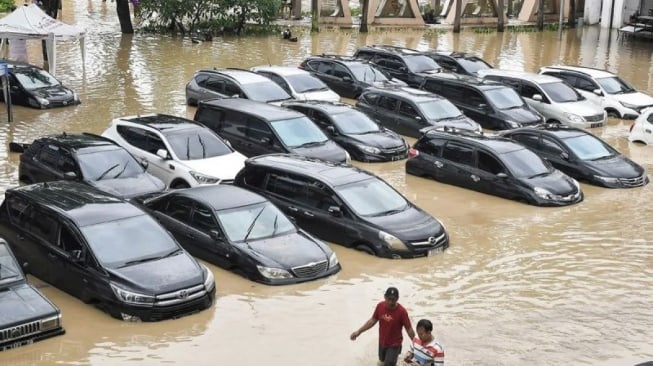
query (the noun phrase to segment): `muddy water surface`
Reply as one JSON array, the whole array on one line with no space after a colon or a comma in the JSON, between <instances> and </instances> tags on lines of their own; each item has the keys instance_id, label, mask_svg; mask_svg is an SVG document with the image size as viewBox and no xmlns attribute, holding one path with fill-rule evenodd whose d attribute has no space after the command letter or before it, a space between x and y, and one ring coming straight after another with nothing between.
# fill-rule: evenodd
<instances>
[{"instance_id":1,"label":"muddy water surface","mask_svg":"<svg viewBox=\"0 0 653 366\"><path fill-rule=\"evenodd\" d=\"M434 321L436 337L444 344L448 365L630 365L653 358L651 300L653 293L653 185L631 190L611 190L582 185L587 199L578 205L561 208L538 208L405 175L403 161L390 163L358 165L382 176L410 199L445 222L451 236L451 246L445 253L429 258L396 261L374 258L333 244L343 266L341 273L328 279L287 287L270 287L256 284L210 265L217 279L218 299L211 309L185 318L150 324L120 322L32 277L63 311L66 335L0 354L0 365L217 365L375 365L377 333L374 328L352 343L347 336L368 318L387 285L397 286L414 323L422 317ZM147 35L121 36L112 2L64 0L63 19L88 28L84 68L77 43L59 43L57 76L81 95L83 105L43 112L16 106L13 124L0 123L0 147L11 141L29 141L43 134L65 131L102 133L112 118L139 113L160 112L192 117L195 110L184 105L184 86L196 69L215 66L244 67L266 64L296 65L312 53L352 53L359 45L384 43L419 48L453 49L475 53L501 68L534 71L540 66L561 62L607 68L618 73L639 88L653 94L651 42L619 41L595 27L565 32L560 42L557 33L453 34L426 34L420 31L380 31L364 35L349 31L298 34L299 42L290 44L275 37L247 38L217 38L211 43L194 44L187 39ZM609 126L592 131L653 172L653 148L627 142L628 121L610 120ZM0 190L17 185L18 155L0 150ZM30 45L30 56L35 64L41 64L40 44Z\"/></svg>"}]
</instances>

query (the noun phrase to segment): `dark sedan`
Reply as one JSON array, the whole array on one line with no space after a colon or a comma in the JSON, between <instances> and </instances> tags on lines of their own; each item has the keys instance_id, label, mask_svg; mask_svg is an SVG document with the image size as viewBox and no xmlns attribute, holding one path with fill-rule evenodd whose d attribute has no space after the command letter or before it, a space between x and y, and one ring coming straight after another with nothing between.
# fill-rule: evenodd
<instances>
[{"instance_id":1,"label":"dark sedan","mask_svg":"<svg viewBox=\"0 0 653 366\"><path fill-rule=\"evenodd\" d=\"M249 279L266 284L277 285L302 282L328 276L337 273L341 268L336 255L328 245L298 228L273 204L258 194L230 185L218 185L216 186L205 186L171 192L157 197L144 199L143 204L173 235L191 254L222 267L242 274Z\"/></svg>"},{"instance_id":2,"label":"dark sedan","mask_svg":"<svg viewBox=\"0 0 653 366\"><path fill-rule=\"evenodd\" d=\"M7 62L8 68L8 78L10 86L10 95L12 104L20 105L42 109L80 104L80 100L77 94L46 71L36 66L13 62ZM0 93L0 98L4 98L3 93Z\"/></svg>"},{"instance_id":3,"label":"dark sedan","mask_svg":"<svg viewBox=\"0 0 653 366\"><path fill-rule=\"evenodd\" d=\"M577 179L591 184L609 188L628 188L646 185L649 179L643 167L623 155L599 138L584 130L557 124L551 124L530 128L524 128L501 132L501 134L523 144L551 163L556 168Z\"/></svg>"},{"instance_id":4,"label":"dark sedan","mask_svg":"<svg viewBox=\"0 0 653 366\"><path fill-rule=\"evenodd\" d=\"M312 101L293 101L285 103L281 106L304 113L317 125L327 133L334 141L347 150L353 159L365 162L380 162L404 159L407 155L408 145L399 134L380 126L364 113L347 104L336 102Z\"/></svg>"}]
</instances>

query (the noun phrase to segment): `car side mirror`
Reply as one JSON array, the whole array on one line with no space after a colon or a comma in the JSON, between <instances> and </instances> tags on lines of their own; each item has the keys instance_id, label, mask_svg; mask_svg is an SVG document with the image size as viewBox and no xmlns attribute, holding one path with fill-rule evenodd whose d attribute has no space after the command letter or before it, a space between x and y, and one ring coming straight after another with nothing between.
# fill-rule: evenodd
<instances>
[{"instance_id":1,"label":"car side mirror","mask_svg":"<svg viewBox=\"0 0 653 366\"><path fill-rule=\"evenodd\" d=\"M408 71L407 67L403 66L402 66L397 69L401 72L406 72Z\"/></svg>"},{"instance_id":2,"label":"car side mirror","mask_svg":"<svg viewBox=\"0 0 653 366\"><path fill-rule=\"evenodd\" d=\"M84 262L84 259L82 255L83 254L82 250L72 250L70 253L71 258L73 262L78 263L80 263Z\"/></svg>"},{"instance_id":3,"label":"car side mirror","mask_svg":"<svg viewBox=\"0 0 653 366\"><path fill-rule=\"evenodd\" d=\"M565 152L562 152L560 155L561 158L565 160L569 160L569 154Z\"/></svg>"},{"instance_id":4,"label":"car side mirror","mask_svg":"<svg viewBox=\"0 0 653 366\"><path fill-rule=\"evenodd\" d=\"M335 128L332 126L327 126L326 129L326 131L330 133L331 135L335 135L337 134Z\"/></svg>"},{"instance_id":5,"label":"car side mirror","mask_svg":"<svg viewBox=\"0 0 653 366\"><path fill-rule=\"evenodd\" d=\"M594 88L593 93L599 96L603 96L603 92L599 89L595 89Z\"/></svg>"},{"instance_id":6,"label":"car side mirror","mask_svg":"<svg viewBox=\"0 0 653 366\"><path fill-rule=\"evenodd\" d=\"M502 179L509 177L508 176L506 173L502 172L498 173L495 175L499 178L503 178Z\"/></svg>"},{"instance_id":7,"label":"car side mirror","mask_svg":"<svg viewBox=\"0 0 653 366\"><path fill-rule=\"evenodd\" d=\"M479 109L486 111L490 108L489 107L488 105L484 103L480 103L478 106Z\"/></svg>"},{"instance_id":8,"label":"car side mirror","mask_svg":"<svg viewBox=\"0 0 653 366\"><path fill-rule=\"evenodd\" d=\"M234 94L230 97L233 98L238 98L241 96L238 94Z\"/></svg>"},{"instance_id":9,"label":"car side mirror","mask_svg":"<svg viewBox=\"0 0 653 366\"><path fill-rule=\"evenodd\" d=\"M221 235L219 231L215 230L211 230L209 233L210 237L215 240L221 240Z\"/></svg>"},{"instance_id":10,"label":"car side mirror","mask_svg":"<svg viewBox=\"0 0 653 366\"><path fill-rule=\"evenodd\" d=\"M167 150L163 149L159 149L158 151L157 149L156 155L161 158L165 160L169 160L170 158L169 154L168 154Z\"/></svg>"},{"instance_id":11,"label":"car side mirror","mask_svg":"<svg viewBox=\"0 0 653 366\"><path fill-rule=\"evenodd\" d=\"M543 101L543 99L542 95L538 94L534 94L532 97L532 99L536 101L541 102Z\"/></svg>"},{"instance_id":12,"label":"car side mirror","mask_svg":"<svg viewBox=\"0 0 653 366\"><path fill-rule=\"evenodd\" d=\"M333 216L336 217L340 217L342 216L342 212L340 207L338 206L330 206L328 209L328 213Z\"/></svg>"},{"instance_id":13,"label":"car side mirror","mask_svg":"<svg viewBox=\"0 0 653 366\"><path fill-rule=\"evenodd\" d=\"M65 172L63 176L63 179L67 181L75 180L77 179L77 175L76 173L72 171L67 171L69 172Z\"/></svg>"},{"instance_id":14,"label":"car side mirror","mask_svg":"<svg viewBox=\"0 0 653 366\"><path fill-rule=\"evenodd\" d=\"M30 271L30 267L28 262L24 262L22 265L22 269L25 274L28 274Z\"/></svg>"},{"instance_id":15,"label":"car side mirror","mask_svg":"<svg viewBox=\"0 0 653 366\"><path fill-rule=\"evenodd\" d=\"M140 164L146 171L149 166L149 162L147 160L143 159L140 162Z\"/></svg>"},{"instance_id":16,"label":"car side mirror","mask_svg":"<svg viewBox=\"0 0 653 366\"><path fill-rule=\"evenodd\" d=\"M349 76L343 76L342 79L345 82L353 82L352 78Z\"/></svg>"}]
</instances>

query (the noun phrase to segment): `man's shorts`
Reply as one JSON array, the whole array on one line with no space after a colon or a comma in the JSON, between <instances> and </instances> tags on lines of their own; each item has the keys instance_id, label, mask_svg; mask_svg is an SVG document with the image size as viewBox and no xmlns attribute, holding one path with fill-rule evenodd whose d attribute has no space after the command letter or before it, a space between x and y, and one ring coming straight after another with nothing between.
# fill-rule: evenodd
<instances>
[{"instance_id":1,"label":"man's shorts","mask_svg":"<svg viewBox=\"0 0 653 366\"><path fill-rule=\"evenodd\" d=\"M397 366L398 358L401 353L402 345L397 346L387 347L379 345L379 349L378 353L379 359L382 363L383 366Z\"/></svg>"}]
</instances>

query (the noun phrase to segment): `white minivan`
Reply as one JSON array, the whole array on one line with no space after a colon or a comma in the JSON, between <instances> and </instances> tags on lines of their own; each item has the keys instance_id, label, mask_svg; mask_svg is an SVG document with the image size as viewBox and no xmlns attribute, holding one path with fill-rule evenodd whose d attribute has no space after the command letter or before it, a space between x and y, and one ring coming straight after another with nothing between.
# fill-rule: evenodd
<instances>
[{"instance_id":1,"label":"white minivan","mask_svg":"<svg viewBox=\"0 0 653 366\"><path fill-rule=\"evenodd\" d=\"M545 117L547 123L561 123L572 127L587 128L601 127L605 124L607 115L600 104L585 97L564 81L552 76L523 72L493 69L488 69L477 72L482 78L501 82L514 88L525 100L528 104Z\"/></svg>"},{"instance_id":2,"label":"white minivan","mask_svg":"<svg viewBox=\"0 0 653 366\"><path fill-rule=\"evenodd\" d=\"M583 95L589 99L594 98L599 102L609 115L619 118L628 119L634 119L638 117L644 108L653 106L653 97L638 91L627 82L616 75L605 70L579 66L552 66L542 67L539 72L540 74L553 76L561 79L567 82Z\"/></svg>"}]
</instances>

